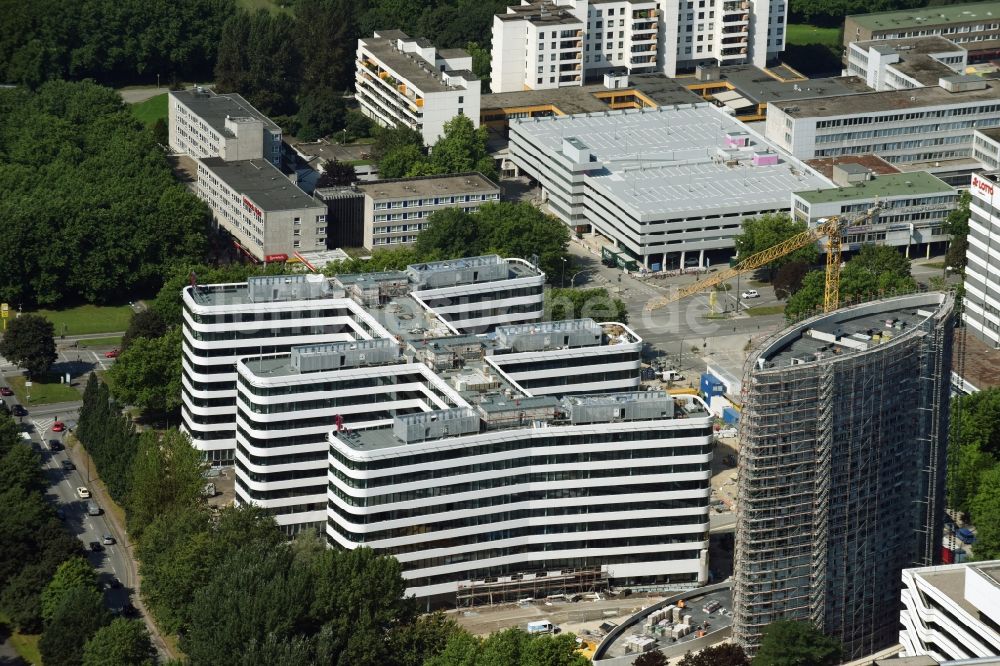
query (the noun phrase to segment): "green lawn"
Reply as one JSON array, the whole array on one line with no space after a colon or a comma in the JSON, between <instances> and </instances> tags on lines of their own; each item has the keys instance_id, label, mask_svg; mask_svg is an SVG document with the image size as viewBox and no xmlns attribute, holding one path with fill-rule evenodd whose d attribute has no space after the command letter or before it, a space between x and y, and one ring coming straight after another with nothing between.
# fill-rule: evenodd
<instances>
[{"instance_id":1,"label":"green lawn","mask_svg":"<svg viewBox=\"0 0 1000 666\"><path fill-rule=\"evenodd\" d=\"M0 634L6 635L10 631L9 640L10 644L21 658L34 666L42 666L42 661L38 645L40 635L36 634L23 634L13 631L10 627L6 616L0 615Z\"/></svg>"},{"instance_id":2,"label":"green lawn","mask_svg":"<svg viewBox=\"0 0 1000 666\"><path fill-rule=\"evenodd\" d=\"M746 308L744 311L751 316L759 316L780 314L784 313L785 305L771 305L769 306L761 306Z\"/></svg>"},{"instance_id":3,"label":"green lawn","mask_svg":"<svg viewBox=\"0 0 1000 666\"><path fill-rule=\"evenodd\" d=\"M78 340L78 346L83 348L96 347L117 347L121 345L122 337L120 336L113 337L107 337Z\"/></svg>"},{"instance_id":4,"label":"green lawn","mask_svg":"<svg viewBox=\"0 0 1000 666\"><path fill-rule=\"evenodd\" d=\"M840 32L838 28L826 28L818 27L807 24L787 24L786 41L789 44L805 45L806 44L820 44L839 49L842 43L840 36Z\"/></svg>"},{"instance_id":5,"label":"green lawn","mask_svg":"<svg viewBox=\"0 0 1000 666\"><path fill-rule=\"evenodd\" d=\"M237 6L250 12L254 12L260 9L265 9L272 13L282 13L291 14L291 8L286 6L281 6L273 0L237 0Z\"/></svg>"},{"instance_id":6,"label":"green lawn","mask_svg":"<svg viewBox=\"0 0 1000 666\"><path fill-rule=\"evenodd\" d=\"M132 114L146 125L151 126L159 119L167 120L168 110L168 96L166 92L155 96L145 101L131 105Z\"/></svg>"},{"instance_id":7,"label":"green lawn","mask_svg":"<svg viewBox=\"0 0 1000 666\"><path fill-rule=\"evenodd\" d=\"M113 333L124 332L127 328L131 318L132 310L130 306L103 306L86 305L63 310L40 310L34 313L45 317L53 323L56 336L66 335L68 336L101 333Z\"/></svg>"},{"instance_id":8,"label":"green lawn","mask_svg":"<svg viewBox=\"0 0 1000 666\"><path fill-rule=\"evenodd\" d=\"M7 377L9 382L19 401L27 406L76 401L81 399L81 393L69 385L60 383L58 375L50 375L42 379L35 379L30 390L30 401L26 398L29 390L25 385L26 378L22 376Z\"/></svg>"}]
</instances>

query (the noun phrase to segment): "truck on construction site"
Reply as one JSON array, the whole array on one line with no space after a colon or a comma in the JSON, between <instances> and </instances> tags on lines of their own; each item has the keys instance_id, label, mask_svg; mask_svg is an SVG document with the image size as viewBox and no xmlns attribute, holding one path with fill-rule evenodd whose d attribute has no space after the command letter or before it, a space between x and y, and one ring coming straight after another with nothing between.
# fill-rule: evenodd
<instances>
[{"instance_id":1,"label":"truck on construction site","mask_svg":"<svg viewBox=\"0 0 1000 666\"><path fill-rule=\"evenodd\" d=\"M528 622L526 628L528 634L554 633L557 627L547 620L536 621Z\"/></svg>"}]
</instances>

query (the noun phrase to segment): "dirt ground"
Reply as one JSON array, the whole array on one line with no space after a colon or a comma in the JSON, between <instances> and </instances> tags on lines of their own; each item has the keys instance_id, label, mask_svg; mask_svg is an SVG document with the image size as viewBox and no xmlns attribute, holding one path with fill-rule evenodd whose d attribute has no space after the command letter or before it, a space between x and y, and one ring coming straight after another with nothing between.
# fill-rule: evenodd
<instances>
[{"instance_id":1,"label":"dirt ground","mask_svg":"<svg viewBox=\"0 0 1000 666\"><path fill-rule=\"evenodd\" d=\"M727 456L732 456L729 462L735 462L738 458L738 438L722 438L717 441L712 462L712 500L720 500L724 502L729 511L735 510L736 494L736 465L726 465Z\"/></svg>"},{"instance_id":2,"label":"dirt ground","mask_svg":"<svg viewBox=\"0 0 1000 666\"><path fill-rule=\"evenodd\" d=\"M600 601L586 599L576 602L548 602L540 600L525 604L509 604L490 607L480 607L470 610L448 611L450 615L463 627L472 633L483 636L493 632L513 627L524 628L529 621L547 619L565 632L571 632L586 639L587 635L597 638L604 635L598 628L604 622L619 624L623 619L665 597L657 595L632 595L628 597L606 598Z\"/></svg>"}]
</instances>

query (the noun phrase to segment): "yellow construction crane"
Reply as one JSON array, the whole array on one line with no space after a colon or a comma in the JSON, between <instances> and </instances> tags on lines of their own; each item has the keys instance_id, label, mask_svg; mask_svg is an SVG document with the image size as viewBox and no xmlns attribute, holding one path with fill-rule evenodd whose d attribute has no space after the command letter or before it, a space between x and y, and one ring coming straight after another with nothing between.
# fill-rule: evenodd
<instances>
[{"instance_id":1,"label":"yellow construction crane","mask_svg":"<svg viewBox=\"0 0 1000 666\"><path fill-rule=\"evenodd\" d=\"M820 220L816 227L791 237L769 248L751 255L730 268L720 271L712 276L681 289L671 294L654 300L646 305L645 311L655 310L693 294L727 281L740 274L758 269L778 259L819 240L824 237L828 238L826 258L824 312L830 312L839 306L839 288L841 257L841 234L847 226L872 219L878 211L878 203L874 207L859 216L843 217L833 217Z\"/></svg>"}]
</instances>

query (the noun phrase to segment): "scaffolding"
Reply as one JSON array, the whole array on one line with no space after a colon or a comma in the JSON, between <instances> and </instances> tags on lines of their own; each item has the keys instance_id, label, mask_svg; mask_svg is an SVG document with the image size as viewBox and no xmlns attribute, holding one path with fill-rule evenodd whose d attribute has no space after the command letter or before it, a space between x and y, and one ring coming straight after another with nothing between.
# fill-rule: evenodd
<instances>
[{"instance_id":1,"label":"scaffolding","mask_svg":"<svg viewBox=\"0 0 1000 666\"><path fill-rule=\"evenodd\" d=\"M459 583L456 593L456 608L466 608L513 603L526 599L537 599L559 594L570 595L602 592L608 590L608 573L600 567L528 572Z\"/></svg>"},{"instance_id":2,"label":"scaffolding","mask_svg":"<svg viewBox=\"0 0 1000 666\"><path fill-rule=\"evenodd\" d=\"M778 619L806 620L843 641L846 658L869 653L893 638L901 570L932 556L943 513L943 486L950 378L952 300L949 295L908 296L862 305L810 319L770 336L748 359L744 371L736 533L733 636L752 654L766 625ZM793 346L795 340L820 341Z\"/></svg>"}]
</instances>

